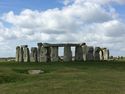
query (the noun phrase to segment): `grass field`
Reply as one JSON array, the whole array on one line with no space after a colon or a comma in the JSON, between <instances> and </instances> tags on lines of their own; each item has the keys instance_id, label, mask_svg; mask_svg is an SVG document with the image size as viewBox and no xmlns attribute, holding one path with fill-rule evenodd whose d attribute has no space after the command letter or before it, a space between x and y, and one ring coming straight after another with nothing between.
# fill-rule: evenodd
<instances>
[{"instance_id":1,"label":"grass field","mask_svg":"<svg viewBox=\"0 0 125 94\"><path fill-rule=\"evenodd\" d=\"M38 64L32 63L23 63L19 64L19 63L6 62L0 63L0 94L125 94L125 63L123 62L114 61L112 62L75 62L69 63L71 62L63 63L47 63L49 64L41 63L36 63ZM45 73L41 74L33 75L29 75L26 71L32 69L41 69L45 71Z\"/></svg>"}]
</instances>

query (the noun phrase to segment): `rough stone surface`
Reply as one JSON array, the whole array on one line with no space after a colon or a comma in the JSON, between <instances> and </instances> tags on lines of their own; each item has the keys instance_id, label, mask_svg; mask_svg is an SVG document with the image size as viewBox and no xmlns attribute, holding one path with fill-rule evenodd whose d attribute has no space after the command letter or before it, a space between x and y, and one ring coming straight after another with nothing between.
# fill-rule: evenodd
<instances>
[{"instance_id":1,"label":"rough stone surface","mask_svg":"<svg viewBox=\"0 0 125 94\"><path fill-rule=\"evenodd\" d=\"M80 46L82 46L83 58L83 60L86 61L87 59L87 54L88 48L86 44Z\"/></svg>"},{"instance_id":2,"label":"rough stone surface","mask_svg":"<svg viewBox=\"0 0 125 94\"><path fill-rule=\"evenodd\" d=\"M83 60L83 56L82 47L80 46L76 46L75 51L75 61L82 61Z\"/></svg>"},{"instance_id":3,"label":"rough stone surface","mask_svg":"<svg viewBox=\"0 0 125 94\"><path fill-rule=\"evenodd\" d=\"M37 48L36 47L32 47L31 49L30 60L32 62L38 62L37 57Z\"/></svg>"},{"instance_id":4,"label":"rough stone surface","mask_svg":"<svg viewBox=\"0 0 125 94\"><path fill-rule=\"evenodd\" d=\"M47 62L48 60L48 55L47 57L48 51L47 53L47 48L42 46L40 49L40 62Z\"/></svg>"},{"instance_id":5,"label":"rough stone surface","mask_svg":"<svg viewBox=\"0 0 125 94\"><path fill-rule=\"evenodd\" d=\"M28 74L34 75L37 74L41 74L45 72L42 70L28 70Z\"/></svg>"},{"instance_id":6,"label":"rough stone surface","mask_svg":"<svg viewBox=\"0 0 125 94\"><path fill-rule=\"evenodd\" d=\"M104 60L108 60L109 58L109 50L106 48L103 49L103 54Z\"/></svg>"},{"instance_id":7,"label":"rough stone surface","mask_svg":"<svg viewBox=\"0 0 125 94\"><path fill-rule=\"evenodd\" d=\"M103 48L97 47L94 49L92 48L94 47L88 46L84 43L80 44L68 43L55 44L43 43L38 43L38 48L34 47L31 48L31 53L29 53L28 45L24 45L18 46L16 48L16 59L14 59L18 62L27 62L31 60L31 62L55 62L59 61L58 51L58 47L64 47L64 52L63 61L67 62L70 61L74 60L76 61L80 61L85 60L83 61L92 60L108 60L109 58L109 50L107 48ZM71 47L74 47L75 45L75 56L72 60L72 54Z\"/></svg>"},{"instance_id":8,"label":"rough stone surface","mask_svg":"<svg viewBox=\"0 0 125 94\"><path fill-rule=\"evenodd\" d=\"M24 62L23 53L23 47L20 47L19 58L19 62Z\"/></svg>"},{"instance_id":9,"label":"rough stone surface","mask_svg":"<svg viewBox=\"0 0 125 94\"><path fill-rule=\"evenodd\" d=\"M20 52L20 47L18 45L16 48L16 62L19 62Z\"/></svg>"},{"instance_id":10,"label":"rough stone surface","mask_svg":"<svg viewBox=\"0 0 125 94\"><path fill-rule=\"evenodd\" d=\"M64 47L64 58L63 59L65 62L72 61L72 55L71 46L67 45L65 46Z\"/></svg>"},{"instance_id":11,"label":"rough stone surface","mask_svg":"<svg viewBox=\"0 0 125 94\"><path fill-rule=\"evenodd\" d=\"M51 61L52 62L57 62L59 60L58 53L58 47L56 46L52 47L50 47L51 51L50 55Z\"/></svg>"},{"instance_id":12,"label":"rough stone surface","mask_svg":"<svg viewBox=\"0 0 125 94\"><path fill-rule=\"evenodd\" d=\"M28 45L26 48L26 45L23 49L23 56L24 62L29 62L30 60L29 50Z\"/></svg>"},{"instance_id":13,"label":"rough stone surface","mask_svg":"<svg viewBox=\"0 0 125 94\"><path fill-rule=\"evenodd\" d=\"M94 60L94 49L91 45L89 48L88 46L87 56L87 60Z\"/></svg>"},{"instance_id":14,"label":"rough stone surface","mask_svg":"<svg viewBox=\"0 0 125 94\"><path fill-rule=\"evenodd\" d=\"M100 60L104 60L103 50L101 48L99 53L100 57Z\"/></svg>"},{"instance_id":15,"label":"rough stone surface","mask_svg":"<svg viewBox=\"0 0 125 94\"><path fill-rule=\"evenodd\" d=\"M38 48L37 51L37 59L39 63L40 61L40 50L43 44L41 43L37 43Z\"/></svg>"},{"instance_id":16,"label":"rough stone surface","mask_svg":"<svg viewBox=\"0 0 125 94\"><path fill-rule=\"evenodd\" d=\"M67 43L54 44L44 43L43 42L43 46L46 47L55 47L53 46L60 47L64 47L65 45L69 46L73 46L71 47L75 46L79 46L80 44Z\"/></svg>"},{"instance_id":17,"label":"rough stone surface","mask_svg":"<svg viewBox=\"0 0 125 94\"><path fill-rule=\"evenodd\" d=\"M29 46L27 45L21 45L22 48L27 47Z\"/></svg>"},{"instance_id":18,"label":"rough stone surface","mask_svg":"<svg viewBox=\"0 0 125 94\"><path fill-rule=\"evenodd\" d=\"M100 51L100 47L95 47L94 56L95 60L100 60L100 53L99 55Z\"/></svg>"}]
</instances>

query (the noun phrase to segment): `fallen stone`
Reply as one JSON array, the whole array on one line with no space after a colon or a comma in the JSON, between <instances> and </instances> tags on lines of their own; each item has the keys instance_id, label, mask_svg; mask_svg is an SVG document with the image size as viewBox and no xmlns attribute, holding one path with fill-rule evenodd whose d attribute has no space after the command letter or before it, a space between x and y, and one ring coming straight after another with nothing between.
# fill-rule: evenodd
<instances>
[{"instance_id":1,"label":"fallen stone","mask_svg":"<svg viewBox=\"0 0 125 94\"><path fill-rule=\"evenodd\" d=\"M28 74L34 75L37 74L41 74L45 72L42 70L28 70Z\"/></svg>"}]
</instances>

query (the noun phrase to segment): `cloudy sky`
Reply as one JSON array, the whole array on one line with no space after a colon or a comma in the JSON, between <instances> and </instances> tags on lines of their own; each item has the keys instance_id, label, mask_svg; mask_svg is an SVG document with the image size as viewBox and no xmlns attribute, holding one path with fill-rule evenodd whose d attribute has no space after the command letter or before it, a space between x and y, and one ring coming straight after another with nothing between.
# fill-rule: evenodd
<instances>
[{"instance_id":1,"label":"cloudy sky","mask_svg":"<svg viewBox=\"0 0 125 94\"><path fill-rule=\"evenodd\" d=\"M30 46L28 47L35 46L37 42L39 42L60 43L64 42L79 43L85 42L89 45L105 47L109 48L110 50L111 55L117 56L120 55L124 55L125 57L125 0L0 0L0 57L15 56L15 48L17 45L26 44Z\"/></svg>"}]
</instances>

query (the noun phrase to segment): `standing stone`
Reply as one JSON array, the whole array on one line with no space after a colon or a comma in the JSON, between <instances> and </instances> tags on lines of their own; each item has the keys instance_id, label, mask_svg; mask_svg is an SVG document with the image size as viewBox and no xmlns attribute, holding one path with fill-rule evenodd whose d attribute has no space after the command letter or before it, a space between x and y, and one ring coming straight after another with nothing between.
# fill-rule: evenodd
<instances>
[{"instance_id":1,"label":"standing stone","mask_svg":"<svg viewBox=\"0 0 125 94\"><path fill-rule=\"evenodd\" d=\"M100 55L100 59L101 61L104 60L103 54L103 50L101 48L99 54Z\"/></svg>"},{"instance_id":2,"label":"standing stone","mask_svg":"<svg viewBox=\"0 0 125 94\"><path fill-rule=\"evenodd\" d=\"M16 48L16 62L19 62L20 54L20 47L18 45Z\"/></svg>"},{"instance_id":3,"label":"standing stone","mask_svg":"<svg viewBox=\"0 0 125 94\"><path fill-rule=\"evenodd\" d=\"M43 44L41 43L37 43L38 47L37 52L37 59L39 63L40 61L40 55L41 57L40 52L41 48Z\"/></svg>"},{"instance_id":4,"label":"standing stone","mask_svg":"<svg viewBox=\"0 0 125 94\"><path fill-rule=\"evenodd\" d=\"M58 46L54 46L50 47L51 51L50 55L51 61L52 62L57 62L59 60L58 53Z\"/></svg>"},{"instance_id":5,"label":"standing stone","mask_svg":"<svg viewBox=\"0 0 125 94\"><path fill-rule=\"evenodd\" d=\"M29 62L30 61L29 50L28 46L26 44L23 48L23 56L24 62Z\"/></svg>"},{"instance_id":6,"label":"standing stone","mask_svg":"<svg viewBox=\"0 0 125 94\"><path fill-rule=\"evenodd\" d=\"M83 60L83 56L82 47L80 46L76 46L75 49L75 61L82 61Z\"/></svg>"},{"instance_id":7,"label":"standing stone","mask_svg":"<svg viewBox=\"0 0 125 94\"><path fill-rule=\"evenodd\" d=\"M108 60L109 58L109 50L107 48L103 48L103 51L104 55L103 53L104 60Z\"/></svg>"},{"instance_id":8,"label":"standing stone","mask_svg":"<svg viewBox=\"0 0 125 94\"><path fill-rule=\"evenodd\" d=\"M33 47L31 48L30 61L33 62L38 62L37 57L37 47Z\"/></svg>"},{"instance_id":9,"label":"standing stone","mask_svg":"<svg viewBox=\"0 0 125 94\"><path fill-rule=\"evenodd\" d=\"M23 47L20 47L19 58L19 62L24 62L23 53Z\"/></svg>"},{"instance_id":10,"label":"standing stone","mask_svg":"<svg viewBox=\"0 0 125 94\"><path fill-rule=\"evenodd\" d=\"M94 49L91 45L89 48L88 46L87 56L87 60L92 61L90 60L94 60Z\"/></svg>"},{"instance_id":11,"label":"standing stone","mask_svg":"<svg viewBox=\"0 0 125 94\"><path fill-rule=\"evenodd\" d=\"M107 49L107 61L109 59L110 55L109 49Z\"/></svg>"},{"instance_id":12,"label":"standing stone","mask_svg":"<svg viewBox=\"0 0 125 94\"><path fill-rule=\"evenodd\" d=\"M100 60L100 47L95 47L94 56L95 60Z\"/></svg>"},{"instance_id":13,"label":"standing stone","mask_svg":"<svg viewBox=\"0 0 125 94\"><path fill-rule=\"evenodd\" d=\"M40 62L47 62L48 60L47 53L48 55L47 51L47 47L43 47L43 45L40 49Z\"/></svg>"},{"instance_id":14,"label":"standing stone","mask_svg":"<svg viewBox=\"0 0 125 94\"><path fill-rule=\"evenodd\" d=\"M71 46L67 45L65 45L64 48L64 58L63 59L65 62L72 61L72 55Z\"/></svg>"},{"instance_id":15,"label":"standing stone","mask_svg":"<svg viewBox=\"0 0 125 94\"><path fill-rule=\"evenodd\" d=\"M87 60L87 56L88 48L86 44L87 43L82 43L84 44L81 44L83 55L83 60L86 61Z\"/></svg>"},{"instance_id":16,"label":"standing stone","mask_svg":"<svg viewBox=\"0 0 125 94\"><path fill-rule=\"evenodd\" d=\"M50 47L46 47L47 51L47 62L50 62L51 60L51 56L50 58L51 51Z\"/></svg>"}]
</instances>

